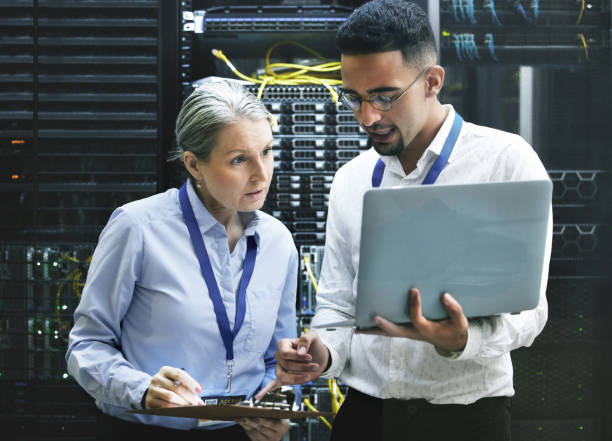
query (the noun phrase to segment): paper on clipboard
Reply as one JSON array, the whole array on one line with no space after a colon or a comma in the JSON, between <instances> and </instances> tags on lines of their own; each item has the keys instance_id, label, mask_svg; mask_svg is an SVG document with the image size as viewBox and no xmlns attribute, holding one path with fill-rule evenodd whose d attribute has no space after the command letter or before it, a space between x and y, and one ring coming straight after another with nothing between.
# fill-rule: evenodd
<instances>
[{"instance_id":1,"label":"paper on clipboard","mask_svg":"<svg viewBox=\"0 0 612 441\"><path fill-rule=\"evenodd\" d=\"M206 405L204 406L185 406L165 408L129 410L128 413L153 415L201 419L210 420L231 421L245 417L247 418L256 417L278 419L299 419L315 417L328 417L332 416L332 412L296 411L253 406L235 405Z\"/></svg>"}]
</instances>

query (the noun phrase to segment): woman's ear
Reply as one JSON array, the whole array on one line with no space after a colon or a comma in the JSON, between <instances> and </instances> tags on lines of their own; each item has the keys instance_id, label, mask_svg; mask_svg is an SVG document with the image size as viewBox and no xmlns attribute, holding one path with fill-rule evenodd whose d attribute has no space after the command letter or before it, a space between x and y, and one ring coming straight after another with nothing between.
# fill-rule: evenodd
<instances>
[{"instance_id":1,"label":"woman's ear","mask_svg":"<svg viewBox=\"0 0 612 441\"><path fill-rule=\"evenodd\" d=\"M200 168L200 162L193 152L189 151L185 151L183 154L183 160L185 167L188 172L196 181L200 181L202 178L202 174Z\"/></svg>"},{"instance_id":2,"label":"woman's ear","mask_svg":"<svg viewBox=\"0 0 612 441\"><path fill-rule=\"evenodd\" d=\"M444 83L445 73L444 68L439 65L431 66L425 74L426 76L427 89L428 95L437 96L441 89Z\"/></svg>"}]
</instances>

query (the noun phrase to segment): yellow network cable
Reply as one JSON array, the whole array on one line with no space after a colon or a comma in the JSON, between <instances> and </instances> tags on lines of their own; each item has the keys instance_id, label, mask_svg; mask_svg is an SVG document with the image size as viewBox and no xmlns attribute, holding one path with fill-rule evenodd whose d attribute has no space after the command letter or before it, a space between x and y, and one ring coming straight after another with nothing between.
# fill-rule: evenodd
<instances>
[{"instance_id":1,"label":"yellow network cable","mask_svg":"<svg viewBox=\"0 0 612 441\"><path fill-rule=\"evenodd\" d=\"M576 22L576 25L580 24L581 20L582 20L583 14L585 10L585 0L581 0L581 9L578 18Z\"/></svg>"},{"instance_id":2,"label":"yellow network cable","mask_svg":"<svg viewBox=\"0 0 612 441\"><path fill-rule=\"evenodd\" d=\"M257 97L261 97L266 86L275 84L284 85L302 85L311 84L322 85L327 88L331 96L333 102L336 102L338 97L336 92L333 87L342 84L341 80L339 76L340 64L338 61L331 62L315 51L302 44L295 41L281 41L271 46L267 52L265 59L265 74L254 76L248 76L241 73L229 60L221 50L216 49L212 49L212 54L226 64L236 76L246 81L260 85ZM322 60L322 64L312 66L290 63L270 63L271 52L278 47L287 44L295 45L303 49L312 55Z\"/></svg>"},{"instance_id":3,"label":"yellow network cable","mask_svg":"<svg viewBox=\"0 0 612 441\"><path fill-rule=\"evenodd\" d=\"M335 417L340 407L344 401L344 397L339 388L335 379L328 379L328 386L331 396L331 405L333 416Z\"/></svg>"},{"instance_id":4,"label":"yellow network cable","mask_svg":"<svg viewBox=\"0 0 612 441\"><path fill-rule=\"evenodd\" d=\"M303 261L306 268L307 273L310 279L316 294L318 291L318 286L314 274L310 265L309 256L305 255L304 257L303 255Z\"/></svg>"},{"instance_id":5,"label":"yellow network cable","mask_svg":"<svg viewBox=\"0 0 612 441\"><path fill-rule=\"evenodd\" d=\"M64 323L61 319L60 311L61 309L60 303L62 290L63 290L67 283L71 282L72 289L77 298L81 299L81 290L85 284L81 280L85 273L84 268L80 266L82 262L75 258L66 254L62 254L62 259L77 263L79 266L71 272L60 282L56 295L56 314L58 323L64 330L68 330L68 324ZM88 267L91 261L92 255L86 259L84 263Z\"/></svg>"},{"instance_id":6,"label":"yellow network cable","mask_svg":"<svg viewBox=\"0 0 612 441\"><path fill-rule=\"evenodd\" d=\"M308 398L303 398L303 402L307 407L313 411L317 412L318 411L310 402ZM326 426L331 430L332 430L332 426L326 418L322 416L319 416L319 417Z\"/></svg>"},{"instance_id":7,"label":"yellow network cable","mask_svg":"<svg viewBox=\"0 0 612 441\"><path fill-rule=\"evenodd\" d=\"M588 47L586 39L583 33L579 33L578 36L580 38L584 48L586 60L590 60L589 59Z\"/></svg>"}]
</instances>

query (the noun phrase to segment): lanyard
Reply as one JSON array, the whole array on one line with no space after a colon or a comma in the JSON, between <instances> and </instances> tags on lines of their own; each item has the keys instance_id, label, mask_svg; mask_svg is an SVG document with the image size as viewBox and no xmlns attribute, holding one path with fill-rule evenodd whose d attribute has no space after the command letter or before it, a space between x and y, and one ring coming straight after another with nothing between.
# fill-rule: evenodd
<instances>
[{"instance_id":1,"label":"lanyard","mask_svg":"<svg viewBox=\"0 0 612 441\"><path fill-rule=\"evenodd\" d=\"M456 112L452 127L445 141L444 145L440 154L430 169L422 183L422 185L426 185L433 184L436 180L447 162L459 136L463 121L462 117ZM380 186L384 172L385 166L384 162L379 158L375 166L372 176L372 187L376 188Z\"/></svg>"},{"instance_id":2,"label":"lanyard","mask_svg":"<svg viewBox=\"0 0 612 441\"><path fill-rule=\"evenodd\" d=\"M231 392L231 380L234 361L233 340L238 333L243 323L246 309L246 290L252 275L256 259L257 249L254 236L247 236L247 247L237 301L235 323L233 331L231 330L226 310L222 300L207 251L188 197L186 183L179 190L179 199L183 215L198 261L212 301L219 330L226 350L227 384L226 392Z\"/></svg>"}]
</instances>

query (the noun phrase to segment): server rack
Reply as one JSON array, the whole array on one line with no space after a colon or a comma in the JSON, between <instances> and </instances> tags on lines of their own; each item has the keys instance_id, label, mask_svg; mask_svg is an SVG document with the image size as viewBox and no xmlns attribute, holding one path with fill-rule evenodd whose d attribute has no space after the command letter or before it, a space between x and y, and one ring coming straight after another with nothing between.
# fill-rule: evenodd
<instances>
[{"instance_id":1,"label":"server rack","mask_svg":"<svg viewBox=\"0 0 612 441\"><path fill-rule=\"evenodd\" d=\"M92 399L68 376L64 360L68 334L95 243L112 210L121 204L153 194L165 187L164 158L175 109L166 104L176 104L178 7L176 3L144 0L93 1L3 0L0 4L0 199L0 406L3 440L92 439L96 414Z\"/></svg>"},{"instance_id":2,"label":"server rack","mask_svg":"<svg viewBox=\"0 0 612 441\"><path fill-rule=\"evenodd\" d=\"M609 213L608 209L610 160L605 144L610 111L610 2L536 1L482 1L449 0L439 2L440 53L443 64L448 67L447 84L441 95L443 101L452 103L468 120L522 134L539 153L554 183L554 240L548 294L550 312L547 326L532 347L512 352L517 393L513 407L513 436L521 440L604 440L610 437L608 378L610 331L605 319L610 312L608 267L610 263ZM301 260L298 329L307 329L316 301L312 280L321 259L325 213L325 178L333 174L335 154L333 136L336 129L326 127L326 122L338 122L332 115L313 112L300 101L294 105L307 114L297 116L292 103L283 105L264 96L264 100L281 121L275 183L266 207L289 225L300 248L300 257L310 259L311 269ZM234 76L223 65L211 59L211 75ZM257 61L236 49L240 64L257 68ZM315 384L305 389L307 394L324 393L325 384ZM310 178L319 176L317 199L313 198ZM307 221L298 223L297 216L305 216L296 208L309 209ZM218 27L208 43L222 37ZM601 84L600 94L585 84ZM557 146L562 146L563 162L556 153ZM580 153L571 149L572 143L582 146ZM248 38L254 39L255 28L249 28ZM314 99L310 106L320 107L324 104ZM356 131L353 146L361 145ZM575 130L582 135L578 140L569 130ZM194 50L201 54L207 52L200 47ZM582 84L576 88L569 78ZM549 82L561 82L561 88ZM566 95L559 98L559 89Z\"/></svg>"},{"instance_id":3,"label":"server rack","mask_svg":"<svg viewBox=\"0 0 612 441\"><path fill-rule=\"evenodd\" d=\"M191 90L193 81L208 75L234 76L210 51L213 44L231 54L233 62L247 72L259 69L265 49L273 42L288 38L304 39L323 55L334 58L333 35L336 26L360 1L301 1L237 2L196 1L84 1L13 0L0 2L0 177L3 204L0 228L0 419L12 439L90 439L95 417L92 401L66 374L62 360L66 334L97 235L114 207L182 183L181 173L164 159L172 144L172 125L180 102ZM609 175L611 166L606 144L610 123L610 1L554 0L507 1L429 0L424 6L439 5L440 53L447 70L447 85L440 95L471 121L521 133L537 149L553 180L555 228L549 288L549 322L533 347L513 352L515 387L513 435L518 440L608 440L612 435L610 416L610 299ZM364 136L344 111L330 104L325 88L268 88L264 100L281 124L277 137L275 181L266 209L289 225L300 248L298 330L307 329L316 301L310 276L317 278L323 250L326 195L335 169L366 146ZM289 439L326 439L329 430L315 419L292 426ZM329 386L323 381L304 387L305 394L321 410L330 410ZM281 29L275 19L281 10L294 26ZM214 22L216 15L239 19ZM292 52L280 52L281 57L291 58ZM198 36L200 23L208 29ZM253 11L263 20L251 20Z\"/></svg>"},{"instance_id":4,"label":"server rack","mask_svg":"<svg viewBox=\"0 0 612 441\"><path fill-rule=\"evenodd\" d=\"M547 325L531 347L512 351L516 395L513 401L513 438L523 440L605 440L611 438L610 411L610 313L610 173L612 164L606 139L609 131L612 72L610 68L610 1L497 1L469 2L452 0L441 2L441 52L443 63L449 67L450 79L464 86L458 91L451 91L448 98L471 121L519 133L532 145L544 163L553 182L553 245L547 293L549 312Z\"/></svg>"}]
</instances>

